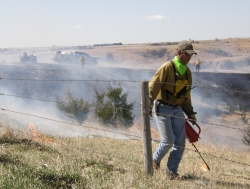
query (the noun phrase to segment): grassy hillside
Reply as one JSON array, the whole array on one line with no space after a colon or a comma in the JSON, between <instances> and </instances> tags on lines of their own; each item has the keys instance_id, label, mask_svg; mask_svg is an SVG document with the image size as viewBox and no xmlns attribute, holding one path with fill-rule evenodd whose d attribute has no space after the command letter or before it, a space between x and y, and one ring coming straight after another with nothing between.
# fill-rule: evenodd
<instances>
[{"instance_id":1,"label":"grassy hillside","mask_svg":"<svg viewBox=\"0 0 250 189\"><path fill-rule=\"evenodd\" d=\"M212 147L196 144L202 155L210 167L211 171L208 171L198 155L193 149L191 145L187 144L184 156L179 169L179 173L188 177L188 180L179 180L171 181L166 178L165 169L166 156L161 165L161 170L152 176L146 175L144 169L143 150L142 141L138 140L119 140L108 138L99 137L93 138L54 138L40 134L35 128L31 128L27 133L14 131L8 129L1 132L0 141L1 152L0 155L0 169L1 173L0 184L0 188L87 188L150 188L154 189L169 188L250 188L250 157L249 152L238 152L232 149ZM158 143L152 143L154 151Z\"/></svg>"},{"instance_id":2,"label":"grassy hillside","mask_svg":"<svg viewBox=\"0 0 250 189\"><path fill-rule=\"evenodd\" d=\"M90 55L98 58L98 66L126 67L133 68L153 69L157 69L160 65L168 60L173 58L177 47L182 41L173 43L167 42L157 43L135 44L127 44L111 46L101 46L88 49L84 49L80 46L72 47L58 47L14 48L0 49L0 63L19 63L19 55L25 51L29 54L33 54L37 57L38 63L55 63L52 59L56 51L56 50L67 51L84 51ZM222 70L232 72L243 72L245 73L250 72L250 38L231 38L228 39L203 40L193 43L194 49L197 51L198 55L193 57L189 65L194 69L194 64L197 59L201 59L201 71L217 72Z\"/></svg>"},{"instance_id":3,"label":"grassy hillside","mask_svg":"<svg viewBox=\"0 0 250 189\"><path fill-rule=\"evenodd\" d=\"M121 140L121 138L130 139L115 133L109 133L88 129L76 128L74 119L58 112L53 103L58 95L63 96L65 87L69 84L75 96L91 99L94 87L103 88L108 83L98 82L70 82L66 80L124 80L126 89L137 102L136 110L140 110L140 92L139 83L134 81L150 79L157 68L165 61L171 59L174 55L177 45L161 44L128 44L120 46L100 47L82 50L98 58L99 64L95 67L81 70L75 65L62 65L52 62L54 51L50 48L10 49L0 52L1 77L6 78L1 80L1 87L0 142L0 169L1 173L0 182L0 188L158 188L250 188L250 164L249 151L242 151L242 142L244 130L249 127L249 74L210 73L214 72L250 72L250 39L227 39L221 40L202 41L193 44L199 55L191 60L190 67L193 68L193 62L199 57L202 62L202 73L193 73L194 84L200 86L195 89L192 97L198 120L202 127L201 140L196 144L199 150L211 168L210 173L206 168L201 159L189 143L179 169L180 174L186 175L188 179L184 181L168 181L165 172L165 165L167 157L163 160L162 169L153 176L146 175L144 169L143 144L141 140ZM38 56L38 64L19 64L18 55L24 50ZM136 128L140 121L139 116L129 132L140 133L141 127ZM133 69L119 69L110 67L127 67ZM53 137L48 134L59 135L64 137ZM100 127L95 122L91 122L96 128ZM28 123L36 124L36 128L31 124L27 130ZM217 144L218 147L203 144ZM155 151L157 143L152 143ZM70 50L79 50L75 46ZM6 129L7 127L18 129L16 130ZM159 134L153 132L153 138ZM111 137L105 139L99 135ZM83 138L76 138L76 136L87 136ZM132 80L131 84L125 80ZM8 118L10 112L14 113ZM241 150L237 151L232 146ZM55 82L57 80L66 82ZM10 111L1 111L5 109Z\"/></svg>"},{"instance_id":4,"label":"grassy hillside","mask_svg":"<svg viewBox=\"0 0 250 189\"><path fill-rule=\"evenodd\" d=\"M111 64L117 67L125 67L149 69L156 69L163 63L173 58L179 43L181 42L171 44L164 42L162 43L134 44L127 44L120 46L101 47L97 47L93 49L89 49L85 50L87 52L99 58L99 66L105 65L107 66ZM214 72L222 70L229 70L232 72L249 72L250 58L250 38L241 39L238 38L234 39L208 40L199 41L199 43L193 43L194 48L199 55L193 57L189 65L193 70L196 59L200 59L202 64L202 71L210 71ZM113 54L113 61L109 61L105 58L107 54Z\"/></svg>"}]
</instances>

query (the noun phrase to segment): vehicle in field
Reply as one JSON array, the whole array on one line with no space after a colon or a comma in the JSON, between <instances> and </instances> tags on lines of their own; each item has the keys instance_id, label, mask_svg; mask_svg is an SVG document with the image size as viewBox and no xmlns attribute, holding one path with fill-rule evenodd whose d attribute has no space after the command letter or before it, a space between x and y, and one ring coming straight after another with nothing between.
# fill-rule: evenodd
<instances>
[{"instance_id":1,"label":"vehicle in field","mask_svg":"<svg viewBox=\"0 0 250 189\"><path fill-rule=\"evenodd\" d=\"M21 54L20 57L20 63L37 63L37 57L32 54L28 56L27 53L28 52L23 52L22 56Z\"/></svg>"},{"instance_id":2,"label":"vehicle in field","mask_svg":"<svg viewBox=\"0 0 250 189\"><path fill-rule=\"evenodd\" d=\"M89 56L87 53L79 51L75 51L67 52L56 51L56 53L52 59L54 61L60 63L67 63L69 64L74 63L78 63L79 65L79 60L82 55L84 56L85 60L85 64L88 65L94 66L98 63L97 58Z\"/></svg>"}]
</instances>

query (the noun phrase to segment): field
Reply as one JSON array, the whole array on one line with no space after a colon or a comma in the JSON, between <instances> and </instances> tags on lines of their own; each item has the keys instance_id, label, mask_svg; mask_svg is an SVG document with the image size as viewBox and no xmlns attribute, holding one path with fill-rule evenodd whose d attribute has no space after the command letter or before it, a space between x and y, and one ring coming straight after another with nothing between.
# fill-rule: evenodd
<instances>
[{"instance_id":1,"label":"field","mask_svg":"<svg viewBox=\"0 0 250 189\"><path fill-rule=\"evenodd\" d=\"M0 182L1 188L250 188L250 174L249 147L242 142L243 136L249 127L250 111L249 107L250 101L249 95L250 87L250 39L227 39L222 40L199 41L193 44L198 55L193 57L189 65L193 72L193 82L196 87L192 92L192 99L194 108L197 113L198 123L202 129L201 138L196 145L212 170L208 171L191 145L187 144L185 154L180 166L180 173L185 175L189 178L184 181L171 181L167 180L164 167L165 159L161 170L152 176L147 175L144 170L143 149L141 138L140 107L140 81L149 80L160 65L173 57L177 45L166 45L166 43L150 44L126 44L118 46L106 46L80 50L98 58L98 66L88 66L82 71L77 63L71 65L54 63L52 59L56 50L67 48L65 47L15 48L1 49L0 56L1 96L0 127L1 125L0 162L1 177ZM135 101L134 124L130 129L105 127L98 122L93 115L89 115L86 121L79 124L72 115L68 115L58 110L55 104L57 98L65 99L65 89L70 88L73 95L78 98L82 97L89 102L93 101L94 89L103 90L109 85L118 85L119 83L128 94L128 101ZM38 64L27 63L23 64L19 63L19 55L24 51L38 56ZM194 63L198 57L202 63L201 71L198 73L194 71ZM152 138L158 139L157 129L153 120L151 120ZM78 50L82 47L67 47L68 50ZM158 143L153 142L153 152Z\"/></svg>"},{"instance_id":2,"label":"field","mask_svg":"<svg viewBox=\"0 0 250 189\"><path fill-rule=\"evenodd\" d=\"M102 137L68 138L56 138L43 135L31 128L29 135L25 137L23 133L7 130L0 138L1 149L0 164L1 177L0 182L1 188L118 188L150 188L154 189L173 188L250 188L250 161L249 152L240 152L225 148L221 148L197 144L197 148L199 149L212 171L208 171L205 165L189 143L187 144L183 159L179 168L179 173L186 176L187 180L168 180L165 171L165 166L166 158L163 159L160 171L156 172L151 176L145 173L142 142L139 140L125 140ZM153 143L153 151L157 144ZM242 164L236 162L244 162Z\"/></svg>"}]
</instances>

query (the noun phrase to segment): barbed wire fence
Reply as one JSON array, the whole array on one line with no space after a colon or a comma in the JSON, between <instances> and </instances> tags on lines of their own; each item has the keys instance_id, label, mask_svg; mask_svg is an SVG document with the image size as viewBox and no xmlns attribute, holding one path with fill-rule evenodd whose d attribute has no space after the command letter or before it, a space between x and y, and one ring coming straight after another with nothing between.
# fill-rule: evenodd
<instances>
[{"instance_id":1,"label":"barbed wire fence","mask_svg":"<svg viewBox=\"0 0 250 189\"><path fill-rule=\"evenodd\" d=\"M131 139L136 140L140 140L140 142L143 138L143 136L134 135L130 134L123 133L109 130L86 126L87 125L80 125L81 127L85 127L97 130L113 133L117 134L121 134L127 137L133 137L129 139ZM0 127L7 129L9 129L18 133L17 136L21 135L19 134L21 133L31 141L34 140L34 137L31 131L25 131L7 127L1 125ZM216 158L222 159L229 162L236 163L240 165L250 166L250 164L248 164L232 160L218 156L211 154L203 152L201 152L202 154L210 156ZM60 142L56 144L62 146L64 146L70 148L74 148L94 153L100 154L100 152L99 152L88 150L85 148L81 148L65 144ZM34 136L36 137L35 141L37 141L43 143L44 137L43 135L39 136L39 133L38 136ZM48 142L52 144L57 143L52 138L46 138L46 143L48 143ZM190 151L196 152L195 150L188 148L180 146L176 146L175 144L175 146L179 148L183 148ZM69 124L73 126L77 126L74 123L60 122L64 124ZM160 140L154 139L152 137L151 141L158 142L160 142ZM173 146L174 144L168 144L169 146ZM138 161L134 161L134 163L139 163ZM40 117L38 118L46 119L48 118L45 118ZM55 120L47 119L53 121L58 121L56 120ZM110 155L108 154L103 154L106 155ZM118 158L119 160L119 157L115 157ZM13 112L16 113L18 112Z\"/></svg>"},{"instance_id":2,"label":"barbed wire fence","mask_svg":"<svg viewBox=\"0 0 250 189\"><path fill-rule=\"evenodd\" d=\"M141 136L131 134L127 134L123 132L115 131L109 130L111 129L101 128L97 128L86 125L79 124L67 122L65 121L48 118L42 116L36 115L31 114L18 111L11 110L4 108L0 108L1 111L23 115L56 122L75 126L84 127L90 129L101 130L99 131L109 132L115 134L119 134L131 138L129 139L140 140L146 140L144 147L146 149L150 149L152 150L152 146L148 146L150 140L150 145L151 145L151 141L160 142L160 141L156 139L152 139L150 133L150 126L143 130L145 133ZM107 83L115 82L113 83L122 82L134 82L138 83L140 81L120 80L42 80L14 78L15 79L7 78L0 78L1 79L11 80L16 81L14 80L31 81L56 81L65 82L63 81L72 82L78 81L85 82L109 82ZM0 93L1 96L15 97L20 98L31 100L35 100L49 102L53 102L55 103L59 101L54 100L42 99L29 97L27 97L19 95ZM209 124L215 126L222 127L230 129L245 131L248 131L245 129L232 127L225 125L217 124L208 122L200 121L198 120L197 122ZM248 164L213 155L208 153L203 152L203 154L208 155L212 157L219 158L230 162L240 164L238 165L250 166L250 164ZM137 112L141 112L142 117L144 117L143 125L147 122L148 125L149 113L149 111L144 109L145 110L141 109L142 110L132 110ZM150 161L150 156L152 159L152 151L151 152L147 153L147 158L145 159L149 158L144 164L147 166L146 170L148 173L152 173L152 167L149 163L153 161ZM217 90L234 92L235 93L239 93L250 94L250 92L246 91L236 91L211 87L212 88ZM60 144L63 146L70 148L74 148L74 146L72 146L65 144ZM28 135L28 133L20 130L15 130L20 133L22 132L26 135ZM87 151L89 151L83 148L75 147L79 150ZM111 106L106 106L106 108L111 108L115 108ZM180 147L187 149L195 152L195 150L192 150L184 147ZM121 109L127 110L131 110L125 108L121 107ZM167 116L174 117L176 116L164 115ZM206 86L198 86L202 88ZM176 117L176 118L183 119L183 118ZM148 86L148 82L146 82L147 84ZM168 145L172 145L174 144L170 144ZM95 152L98 153L100 152ZM137 163L139 162L134 162Z\"/></svg>"},{"instance_id":3,"label":"barbed wire fence","mask_svg":"<svg viewBox=\"0 0 250 189\"><path fill-rule=\"evenodd\" d=\"M143 136L128 134L122 132L105 129L97 128L85 125L80 125L73 123L59 121L60 123L67 124L74 126L77 126L89 128L96 130L98 130L108 132L115 134L120 134L124 136L129 137L133 140L137 140L141 141L143 138ZM54 145L54 143L55 143L60 146L68 147L69 148L73 148L89 152L94 153L106 155L110 155L108 154L102 153L84 148L77 147L65 144L60 142L58 144L54 139L50 138L46 138L46 143L50 143ZM19 136L21 132L23 137L24 136L27 137L30 141L34 141L34 137L31 131L30 130L26 131L16 129L7 127L0 125L0 127L11 130L18 133L17 136ZM229 159L218 156L204 152L201 152L201 154L207 155L212 157L224 160L230 162L235 163L241 165L249 166L250 168L250 164L248 164ZM43 143L44 138L45 137L41 135L40 138L38 133L38 136L35 136L36 139L35 140L36 141ZM196 150L195 150L181 146L178 146L174 145L179 148L183 148L190 151L196 152ZM19 112L11 111L3 109L0 110L4 111L8 111L14 113L22 114L24 113ZM39 118L58 122L58 120L53 120L48 118L42 117L37 117ZM156 142L160 142L160 140L152 138L151 141ZM119 156L115 157L115 158L128 160L129 159L124 158L120 158ZM141 161L142 162L135 161L133 162L136 163L144 163ZM28 114L23 114L26 115L33 116L35 115ZM166 145L172 146L175 144L168 144ZM132 161L130 158L129 160ZM179 118L182 119L184 118Z\"/></svg>"}]
</instances>

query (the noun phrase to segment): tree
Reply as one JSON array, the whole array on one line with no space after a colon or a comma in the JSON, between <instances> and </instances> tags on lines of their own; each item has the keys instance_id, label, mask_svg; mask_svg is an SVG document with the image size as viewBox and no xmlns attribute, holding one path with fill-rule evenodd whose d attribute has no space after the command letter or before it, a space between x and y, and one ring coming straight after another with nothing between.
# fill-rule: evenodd
<instances>
[{"instance_id":1,"label":"tree","mask_svg":"<svg viewBox=\"0 0 250 189\"><path fill-rule=\"evenodd\" d=\"M106 93L104 90L102 93L98 93L97 89L94 89L95 94L94 98L95 97L94 103L93 101L92 104L94 108L94 114L97 115L99 110L101 110L99 109L105 106L104 103L104 99L106 95Z\"/></svg>"},{"instance_id":2,"label":"tree","mask_svg":"<svg viewBox=\"0 0 250 189\"><path fill-rule=\"evenodd\" d=\"M71 92L69 88L67 87L65 94L65 102L61 101L58 97L57 99L57 103L56 103L58 108L63 111L69 114L73 114L76 118L79 123L81 123L87 118L87 114L90 110L91 104L86 101L83 100L83 98L78 99L73 97Z\"/></svg>"},{"instance_id":3,"label":"tree","mask_svg":"<svg viewBox=\"0 0 250 189\"><path fill-rule=\"evenodd\" d=\"M105 124L110 124L116 127L119 125L126 127L132 126L133 122L134 116L132 111L134 107L135 102L129 103L127 101L128 93L126 93L122 94L123 89L120 85L116 87L113 87L109 85L106 92L98 93L96 89L95 90L95 101L93 104L95 107L95 115Z\"/></svg>"}]
</instances>

